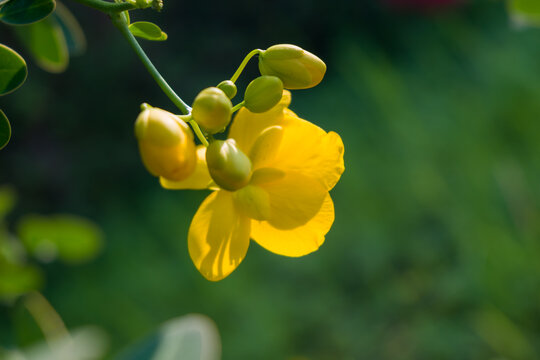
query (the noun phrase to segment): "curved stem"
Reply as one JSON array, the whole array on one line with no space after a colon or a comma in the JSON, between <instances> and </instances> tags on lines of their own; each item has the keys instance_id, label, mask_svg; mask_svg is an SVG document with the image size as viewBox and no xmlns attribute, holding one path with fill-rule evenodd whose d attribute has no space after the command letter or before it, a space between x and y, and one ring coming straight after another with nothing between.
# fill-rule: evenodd
<instances>
[{"instance_id":1,"label":"curved stem","mask_svg":"<svg viewBox=\"0 0 540 360\"><path fill-rule=\"evenodd\" d=\"M121 3L116 3L100 0L73 0L82 4L95 9L109 14L114 13L118 13L124 11L132 10L137 8L137 6L133 4L125 2Z\"/></svg>"},{"instance_id":2,"label":"curved stem","mask_svg":"<svg viewBox=\"0 0 540 360\"><path fill-rule=\"evenodd\" d=\"M230 80L234 83L238 78L251 58L257 54L259 54L263 52L263 50L259 49L255 49L248 53L236 71L233 75Z\"/></svg>"},{"instance_id":3,"label":"curved stem","mask_svg":"<svg viewBox=\"0 0 540 360\"><path fill-rule=\"evenodd\" d=\"M197 122L193 119L192 119L188 121L189 123L192 127L195 133L198 138L202 143L205 147L208 147L209 146L209 142L208 141L202 132Z\"/></svg>"},{"instance_id":4,"label":"curved stem","mask_svg":"<svg viewBox=\"0 0 540 360\"><path fill-rule=\"evenodd\" d=\"M69 336L69 333L64 323L59 315L42 294L38 292L29 292L24 299L24 305L32 316L42 331L46 341L52 345L52 341L58 338Z\"/></svg>"},{"instance_id":5,"label":"curved stem","mask_svg":"<svg viewBox=\"0 0 540 360\"><path fill-rule=\"evenodd\" d=\"M244 100L233 107L231 112L233 113L235 112L244 106L245 102L245 100Z\"/></svg>"},{"instance_id":6,"label":"curved stem","mask_svg":"<svg viewBox=\"0 0 540 360\"><path fill-rule=\"evenodd\" d=\"M161 89L178 108L183 114L190 114L191 109L174 91L160 74L130 31L126 22L117 15L112 16L113 23L117 26L136 53L139 58Z\"/></svg>"}]
</instances>

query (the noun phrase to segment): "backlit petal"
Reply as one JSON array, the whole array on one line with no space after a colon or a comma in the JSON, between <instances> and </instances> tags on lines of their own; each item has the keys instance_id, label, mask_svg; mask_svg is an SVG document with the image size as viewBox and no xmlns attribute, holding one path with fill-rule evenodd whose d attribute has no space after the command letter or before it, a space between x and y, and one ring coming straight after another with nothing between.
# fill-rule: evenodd
<instances>
[{"instance_id":1,"label":"backlit petal","mask_svg":"<svg viewBox=\"0 0 540 360\"><path fill-rule=\"evenodd\" d=\"M192 221L188 236L188 246L190 255L195 265L202 275L209 280L216 281L223 279L236 269L245 256L249 245L250 227L250 219L238 213L235 208L232 193L225 191L216 191L207 197L199 208Z\"/></svg>"},{"instance_id":2,"label":"backlit petal","mask_svg":"<svg viewBox=\"0 0 540 360\"><path fill-rule=\"evenodd\" d=\"M253 172L252 177L249 184L255 185L259 185L270 182L280 180L285 176L285 172L275 168L271 168L266 167L257 169Z\"/></svg>"},{"instance_id":3,"label":"backlit petal","mask_svg":"<svg viewBox=\"0 0 540 360\"><path fill-rule=\"evenodd\" d=\"M229 137L234 138L240 149L249 155L261 133L271 126L280 126L283 130L278 149L273 149L269 162L260 165L281 169L285 171L297 171L320 181L327 190L333 189L344 170L344 163L343 159L344 147L340 136L333 132L327 132L310 122L300 118L293 112L284 106L290 101L290 94L286 97L284 92L284 100L270 111L260 114L255 114L244 108L239 111L232 123ZM261 154L258 149L256 153Z\"/></svg>"},{"instance_id":4,"label":"backlit petal","mask_svg":"<svg viewBox=\"0 0 540 360\"><path fill-rule=\"evenodd\" d=\"M317 181L302 174L289 172L282 178L278 180L258 185L267 192L269 196L270 208L270 215L267 220L271 225L279 229L291 229L303 225L313 218L319 212L328 191Z\"/></svg>"},{"instance_id":5,"label":"backlit petal","mask_svg":"<svg viewBox=\"0 0 540 360\"><path fill-rule=\"evenodd\" d=\"M333 132L326 133L325 131L313 124L297 117L292 111L287 110L283 119L284 127L284 134L279 151L274 160L271 166L287 171L295 171L320 181L328 191L333 188L341 176L344 170L344 163L343 159L344 149L343 143L340 137L337 133Z\"/></svg>"},{"instance_id":6,"label":"backlit petal","mask_svg":"<svg viewBox=\"0 0 540 360\"><path fill-rule=\"evenodd\" d=\"M274 160L279 150L282 138L283 138L283 128L279 126L271 126L262 131L251 148L249 156L254 170L262 167Z\"/></svg>"},{"instance_id":7,"label":"backlit petal","mask_svg":"<svg viewBox=\"0 0 540 360\"><path fill-rule=\"evenodd\" d=\"M296 228L288 230L275 229L269 222L252 220L251 235L252 239L263 247L272 252L281 255L293 257L297 257L305 255L315 251L324 243L325 236L331 227L334 220L334 210L333 203L329 195L327 194L321 207L315 216L305 224Z\"/></svg>"},{"instance_id":8,"label":"backlit petal","mask_svg":"<svg viewBox=\"0 0 540 360\"><path fill-rule=\"evenodd\" d=\"M160 182L161 186L167 189L201 189L212 188L213 182L209 174L205 158L206 147L200 144L197 148L197 161L194 172L186 179L181 181L175 181L160 177Z\"/></svg>"},{"instance_id":9,"label":"backlit petal","mask_svg":"<svg viewBox=\"0 0 540 360\"><path fill-rule=\"evenodd\" d=\"M244 153L249 154L252 146L261 132L271 126L278 125L282 125L282 119L286 108L290 103L291 99L290 92L285 90L281 100L278 104L268 111L263 113L253 113L245 108L240 109L232 122L229 133L229 138L234 138L238 146Z\"/></svg>"},{"instance_id":10,"label":"backlit petal","mask_svg":"<svg viewBox=\"0 0 540 360\"><path fill-rule=\"evenodd\" d=\"M265 190L258 186L253 185L249 185L233 193L234 195L234 199L239 211L243 213L251 219L264 220L269 219L271 215L270 200L269 194Z\"/></svg>"}]
</instances>

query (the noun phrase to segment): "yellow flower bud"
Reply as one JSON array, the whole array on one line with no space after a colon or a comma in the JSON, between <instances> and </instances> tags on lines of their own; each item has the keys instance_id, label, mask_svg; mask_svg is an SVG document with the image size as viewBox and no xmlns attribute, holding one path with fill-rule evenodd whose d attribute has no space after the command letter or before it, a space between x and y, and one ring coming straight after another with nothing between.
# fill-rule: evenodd
<instances>
[{"instance_id":1,"label":"yellow flower bud","mask_svg":"<svg viewBox=\"0 0 540 360\"><path fill-rule=\"evenodd\" d=\"M247 88L244 97L244 106L253 113L262 113L268 111L277 104L278 104L282 97L283 91L283 83L277 76L268 76L264 75L257 78L250 83Z\"/></svg>"},{"instance_id":2,"label":"yellow flower bud","mask_svg":"<svg viewBox=\"0 0 540 360\"><path fill-rule=\"evenodd\" d=\"M230 80L224 80L217 85L217 88L221 89L226 95L229 99L232 99L236 96L237 92L237 88L235 84Z\"/></svg>"},{"instance_id":3,"label":"yellow flower bud","mask_svg":"<svg viewBox=\"0 0 540 360\"><path fill-rule=\"evenodd\" d=\"M322 60L313 54L295 45L284 44L276 45L270 47L259 55L259 69L262 75L271 75L279 77L283 82L284 88L289 89L304 89L313 87L320 83L326 71L326 65Z\"/></svg>"},{"instance_id":4,"label":"yellow flower bud","mask_svg":"<svg viewBox=\"0 0 540 360\"><path fill-rule=\"evenodd\" d=\"M175 115L159 108L147 108L141 112L136 121L135 126L135 134L138 141L141 157L145 166L150 173L155 176L161 176L168 179L178 181L183 180L190 176L194 171L197 160L193 135L189 126Z\"/></svg>"},{"instance_id":5,"label":"yellow flower bud","mask_svg":"<svg viewBox=\"0 0 540 360\"><path fill-rule=\"evenodd\" d=\"M224 130L231 120L232 104L230 100L222 90L215 87L210 87L200 92L194 100L192 112L193 119L208 133L213 134Z\"/></svg>"},{"instance_id":6,"label":"yellow flower bud","mask_svg":"<svg viewBox=\"0 0 540 360\"><path fill-rule=\"evenodd\" d=\"M206 153L206 159L208 168L210 175L216 184L225 190L234 191L239 189L247 185L251 177L251 173L252 167L249 158L238 148L234 139L229 139L224 141L220 140L213 141L208 147Z\"/></svg>"}]
</instances>

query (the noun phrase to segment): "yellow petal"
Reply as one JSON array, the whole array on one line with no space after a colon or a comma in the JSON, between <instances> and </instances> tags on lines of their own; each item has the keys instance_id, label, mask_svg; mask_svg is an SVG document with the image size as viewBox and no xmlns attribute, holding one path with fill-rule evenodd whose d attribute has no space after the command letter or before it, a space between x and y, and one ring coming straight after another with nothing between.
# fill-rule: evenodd
<instances>
[{"instance_id":1,"label":"yellow petal","mask_svg":"<svg viewBox=\"0 0 540 360\"><path fill-rule=\"evenodd\" d=\"M288 230L275 229L269 222L252 220L251 237L259 244L266 249L276 254L293 257L297 257L305 255L315 251L324 243L325 236L330 229L334 220L334 211L333 202L327 193L323 203L315 216L305 224L296 228Z\"/></svg>"},{"instance_id":2,"label":"yellow petal","mask_svg":"<svg viewBox=\"0 0 540 360\"><path fill-rule=\"evenodd\" d=\"M212 281L218 281L229 275L241 262L245 256L249 245L250 229L250 219L237 213L234 205L232 193L225 191L216 191L207 197L199 208L193 219L189 229L188 240L189 253L195 265L204 277Z\"/></svg>"},{"instance_id":3,"label":"yellow petal","mask_svg":"<svg viewBox=\"0 0 540 360\"><path fill-rule=\"evenodd\" d=\"M320 181L327 190L332 189L340 178L344 170L344 163L343 159L344 149L343 143L340 137L337 133L333 132L326 133L325 131L311 123L299 118L292 111L287 110L283 119L284 124L284 134L279 151L272 163L267 165L286 171L295 171Z\"/></svg>"},{"instance_id":4,"label":"yellow petal","mask_svg":"<svg viewBox=\"0 0 540 360\"><path fill-rule=\"evenodd\" d=\"M254 171L250 180L250 184L255 185L260 185L265 183L274 181L282 179L285 175L284 171L274 168L263 167L265 168L260 168Z\"/></svg>"},{"instance_id":5,"label":"yellow petal","mask_svg":"<svg viewBox=\"0 0 540 360\"><path fill-rule=\"evenodd\" d=\"M229 135L228 137L236 140L238 146L244 153L249 154L253 144L261 132L270 126L281 125L284 112L286 108L290 103L291 99L290 92L284 90L281 102L268 111L263 113L253 113L245 108L240 109L234 119L230 128Z\"/></svg>"},{"instance_id":6,"label":"yellow petal","mask_svg":"<svg viewBox=\"0 0 540 360\"><path fill-rule=\"evenodd\" d=\"M251 219L266 220L271 217L270 199L269 194L259 186L249 185L233 193L239 211L243 213Z\"/></svg>"},{"instance_id":7,"label":"yellow petal","mask_svg":"<svg viewBox=\"0 0 540 360\"><path fill-rule=\"evenodd\" d=\"M252 165L252 169L256 169L262 167L272 161L278 153L282 138L283 138L283 128L279 126L271 126L262 131L255 141L251 148L249 155Z\"/></svg>"},{"instance_id":8,"label":"yellow petal","mask_svg":"<svg viewBox=\"0 0 540 360\"><path fill-rule=\"evenodd\" d=\"M205 158L206 147L200 144L197 148L197 161L194 172L186 179L181 181L176 181L167 179L163 177L160 177L160 182L161 186L167 189L201 189L212 188L213 182L209 174Z\"/></svg>"},{"instance_id":9,"label":"yellow petal","mask_svg":"<svg viewBox=\"0 0 540 360\"><path fill-rule=\"evenodd\" d=\"M258 185L267 192L269 196L270 208L270 215L267 221L274 227L280 229L291 229L303 225L313 218L319 212L328 191L317 181L301 174L297 173L289 172L282 178L278 180Z\"/></svg>"},{"instance_id":10,"label":"yellow petal","mask_svg":"<svg viewBox=\"0 0 540 360\"><path fill-rule=\"evenodd\" d=\"M285 100L269 111L261 114L255 114L246 109L241 109L233 121L229 136L235 139L239 148L249 155L255 143L264 130L273 126L280 126L283 130L283 134L277 154L271 153L272 160L262 165L280 169L286 171L296 171L318 180L329 190L334 187L344 170L344 164L343 160L344 148L342 141L339 135L333 132L327 133L319 127L298 117L295 113L285 107L290 100L290 95L284 96Z\"/></svg>"}]
</instances>

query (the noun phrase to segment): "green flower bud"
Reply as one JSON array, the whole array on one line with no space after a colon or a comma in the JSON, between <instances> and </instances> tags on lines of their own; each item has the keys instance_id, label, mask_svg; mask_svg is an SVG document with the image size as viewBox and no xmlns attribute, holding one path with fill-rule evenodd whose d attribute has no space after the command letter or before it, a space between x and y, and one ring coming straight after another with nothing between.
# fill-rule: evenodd
<instances>
[{"instance_id":1,"label":"green flower bud","mask_svg":"<svg viewBox=\"0 0 540 360\"><path fill-rule=\"evenodd\" d=\"M222 188L229 191L235 191L247 185L250 180L252 167L249 158L238 148L234 139L229 139L224 141L220 140L213 141L208 147L206 153L206 159L208 168L210 175L216 184Z\"/></svg>"},{"instance_id":2,"label":"green flower bud","mask_svg":"<svg viewBox=\"0 0 540 360\"><path fill-rule=\"evenodd\" d=\"M193 135L189 126L175 115L159 108L152 108L148 107L141 112L136 121L135 126L135 134L138 141L141 157L145 166L150 173L155 176L161 176L171 180L179 181L185 179L193 173L197 159Z\"/></svg>"},{"instance_id":3,"label":"green flower bud","mask_svg":"<svg viewBox=\"0 0 540 360\"><path fill-rule=\"evenodd\" d=\"M283 91L283 83L277 76L268 76L264 75L257 78L250 83L247 88L244 97L244 106L253 113L260 113L268 111L277 104L278 104L282 97Z\"/></svg>"},{"instance_id":4,"label":"green flower bud","mask_svg":"<svg viewBox=\"0 0 540 360\"><path fill-rule=\"evenodd\" d=\"M236 96L237 92L237 88L235 84L230 80L224 80L217 85L217 88L221 89L226 95L229 99L232 99Z\"/></svg>"},{"instance_id":5,"label":"green flower bud","mask_svg":"<svg viewBox=\"0 0 540 360\"><path fill-rule=\"evenodd\" d=\"M313 87L320 83L323 78L326 71L326 65L322 60L313 54L302 49L294 45L285 44L275 45L270 47L259 55L259 69L262 75L271 75L279 77L283 82L284 88L289 89L304 89Z\"/></svg>"},{"instance_id":6,"label":"green flower bud","mask_svg":"<svg viewBox=\"0 0 540 360\"><path fill-rule=\"evenodd\" d=\"M230 100L222 90L215 87L210 87L200 92L195 99L193 105L192 114L193 118L204 130L210 134L214 134L223 130L224 130L231 120L232 104Z\"/></svg>"},{"instance_id":7,"label":"green flower bud","mask_svg":"<svg viewBox=\"0 0 540 360\"><path fill-rule=\"evenodd\" d=\"M146 8L151 6L153 1L151 0L136 0L136 3L139 8Z\"/></svg>"},{"instance_id":8,"label":"green flower bud","mask_svg":"<svg viewBox=\"0 0 540 360\"><path fill-rule=\"evenodd\" d=\"M144 9L149 7L153 5L153 0L128 0L125 2L127 2L134 5L138 8L140 9Z\"/></svg>"},{"instance_id":9,"label":"green flower bud","mask_svg":"<svg viewBox=\"0 0 540 360\"><path fill-rule=\"evenodd\" d=\"M163 0L153 0L152 3L152 8L157 11L162 11L163 7Z\"/></svg>"}]
</instances>

